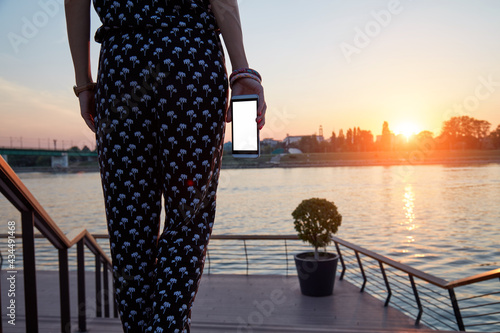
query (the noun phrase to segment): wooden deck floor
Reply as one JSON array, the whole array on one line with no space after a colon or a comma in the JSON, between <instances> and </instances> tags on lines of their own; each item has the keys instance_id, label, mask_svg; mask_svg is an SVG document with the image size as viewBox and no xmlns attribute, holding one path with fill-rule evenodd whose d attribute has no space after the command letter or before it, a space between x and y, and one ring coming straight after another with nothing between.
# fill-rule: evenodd
<instances>
[{"instance_id":1,"label":"wooden deck floor","mask_svg":"<svg viewBox=\"0 0 500 333\"><path fill-rule=\"evenodd\" d=\"M391 307L385 308L382 302L365 293L360 293L358 289L346 281L336 281L333 296L318 298L309 297L301 295L296 276L287 277L272 275L216 275L203 275L192 315L192 332L216 333L231 332L398 332L426 332L425 328L415 328L413 320ZM59 332L59 293L58 274L54 271L38 271L37 276L39 319L40 332L46 333ZM95 297L93 272L86 272L87 324L88 332L104 332L109 333L122 332L119 319L95 318ZM8 300L7 298L6 271L1 271L2 323L4 331L8 333L24 332L24 303L22 270L16 275L16 326L7 324L5 312ZM76 285L76 272L70 272L71 306L71 314L74 319L73 330L77 332Z\"/></svg>"}]
</instances>

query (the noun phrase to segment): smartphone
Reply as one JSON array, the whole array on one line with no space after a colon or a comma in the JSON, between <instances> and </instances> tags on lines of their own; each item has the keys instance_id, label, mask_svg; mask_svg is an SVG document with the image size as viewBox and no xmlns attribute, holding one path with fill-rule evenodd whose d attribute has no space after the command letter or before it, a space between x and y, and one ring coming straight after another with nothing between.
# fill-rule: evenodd
<instances>
[{"instance_id":1,"label":"smartphone","mask_svg":"<svg viewBox=\"0 0 500 333\"><path fill-rule=\"evenodd\" d=\"M236 158L256 158L260 156L260 146L258 125L256 121L257 115L258 95L240 95L238 96L233 96L231 100L232 116L232 155Z\"/></svg>"}]
</instances>

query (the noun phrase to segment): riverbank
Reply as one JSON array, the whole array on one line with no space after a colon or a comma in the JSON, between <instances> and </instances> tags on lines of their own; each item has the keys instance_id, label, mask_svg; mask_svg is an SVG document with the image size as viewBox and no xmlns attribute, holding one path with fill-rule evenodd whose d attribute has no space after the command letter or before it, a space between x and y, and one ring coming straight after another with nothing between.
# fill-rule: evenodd
<instances>
[{"instance_id":1,"label":"riverbank","mask_svg":"<svg viewBox=\"0 0 500 333\"><path fill-rule=\"evenodd\" d=\"M465 151L438 151L423 153L418 151L416 152L350 152L328 153L299 154L263 155L257 159L234 159L231 154L226 154L223 158L223 168L258 168L281 167L285 168L298 167L322 167L345 166L375 166L380 165L384 166L399 165L425 165L440 164L448 165L500 163L500 150L469 150Z\"/></svg>"},{"instance_id":2,"label":"riverbank","mask_svg":"<svg viewBox=\"0 0 500 333\"><path fill-rule=\"evenodd\" d=\"M234 158L229 152L223 156L222 169L257 168L267 168L320 167L349 166L380 166L403 165L446 165L477 164L500 163L500 150L458 150L456 151L436 151L423 153L419 151L407 152L350 152L328 153L300 154L285 154L275 155L267 154L255 159L248 159ZM99 172L98 163L86 162L70 165L68 169L59 168L55 169L50 167L13 167L14 171L18 173L29 172L67 173L90 172Z\"/></svg>"}]
</instances>

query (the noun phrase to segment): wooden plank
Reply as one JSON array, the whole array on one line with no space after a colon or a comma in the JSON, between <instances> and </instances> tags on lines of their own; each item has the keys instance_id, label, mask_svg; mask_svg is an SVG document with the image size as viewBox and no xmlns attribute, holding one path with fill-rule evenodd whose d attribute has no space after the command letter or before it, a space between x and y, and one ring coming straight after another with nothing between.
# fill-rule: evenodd
<instances>
[{"instance_id":1,"label":"wooden plank","mask_svg":"<svg viewBox=\"0 0 500 333\"><path fill-rule=\"evenodd\" d=\"M415 329L403 329L393 328L375 329L353 328L319 327L307 327L268 325L263 325L257 330L252 331L238 330L237 326L230 324L219 323L219 324L210 323L194 322L191 327L191 333L241 333L245 332L264 333L314 333L318 332L343 333L456 333L456 331L442 331ZM93 332L100 333L104 332L109 333L123 333L119 319L96 318L88 323L88 332ZM39 324L40 328L40 332L47 333L61 333L57 329L55 324L56 318L48 317L40 318ZM14 327L9 327L8 333L25 333L25 326L21 325L17 325ZM76 322L74 320L71 327L76 328ZM72 332L78 332L75 328Z\"/></svg>"},{"instance_id":2,"label":"wooden plank","mask_svg":"<svg viewBox=\"0 0 500 333\"><path fill-rule=\"evenodd\" d=\"M408 328L414 328L413 320L391 307L384 307L382 302L365 293L360 293L358 288L346 281L336 281L333 296L319 298L303 296L299 289L297 276L257 275L217 275L204 275L193 310L193 322L199 321L203 322L224 323L235 325L242 331L248 330L259 331L259 327L269 325L300 327L337 327L352 328L352 327L372 329L389 327Z\"/></svg>"},{"instance_id":3,"label":"wooden plank","mask_svg":"<svg viewBox=\"0 0 500 333\"><path fill-rule=\"evenodd\" d=\"M392 307L384 307L382 302L366 293L360 293L358 288L346 281L336 281L334 296L316 298L300 295L297 276L259 275L212 275L203 276L192 313L193 332L198 332L194 329L199 327L199 332L325 332L343 331L347 332L351 329L364 332L370 332L402 330L409 332L414 331L413 320ZM37 271L37 284L40 326L41 332L57 332L60 328L58 271ZM86 271L86 284L87 318L88 330L96 332L121 332L118 319L95 318L95 301L94 272ZM17 273L16 307L17 323L16 330L23 326L24 312L22 270ZM77 302L76 271L70 271L71 317L74 331L77 327ZM6 293L2 293L2 308L5 309L8 301ZM11 333L9 326L3 321L4 330ZM1 271L1 280L5 282L6 272Z\"/></svg>"}]
</instances>

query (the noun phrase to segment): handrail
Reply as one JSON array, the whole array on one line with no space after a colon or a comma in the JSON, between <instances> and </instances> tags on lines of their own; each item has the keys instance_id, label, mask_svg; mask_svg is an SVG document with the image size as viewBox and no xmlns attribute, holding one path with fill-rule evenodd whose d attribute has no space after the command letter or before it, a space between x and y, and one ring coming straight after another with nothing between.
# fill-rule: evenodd
<instances>
[{"instance_id":1,"label":"handrail","mask_svg":"<svg viewBox=\"0 0 500 333\"><path fill-rule=\"evenodd\" d=\"M486 272L475 275L460 279L455 280L447 283L445 287L449 289L457 287L464 286L488 280L495 278L500 278L500 268L496 269L494 269Z\"/></svg>"},{"instance_id":2,"label":"handrail","mask_svg":"<svg viewBox=\"0 0 500 333\"><path fill-rule=\"evenodd\" d=\"M42 206L38 202L3 158L0 155L0 187L4 195L14 206L19 212L26 212L30 211L35 213L35 221L37 221L37 227L40 231L56 248L61 249L69 246L69 243L63 232L57 226Z\"/></svg>"},{"instance_id":3,"label":"handrail","mask_svg":"<svg viewBox=\"0 0 500 333\"><path fill-rule=\"evenodd\" d=\"M86 331L86 310L84 268L84 245L94 254L96 261L96 310L97 316L101 316L102 297L104 297L105 316L109 316L109 296L107 283L108 279L108 271L112 271L112 265L111 261L90 233L84 228L71 230L67 235L62 231L2 157L0 155L0 191L21 214L24 277L26 322L26 332L38 332L38 315L36 285L36 276L34 242L35 235L32 228L38 229L43 236L48 239L53 246L59 250L59 270L61 317L61 332L71 332L69 299L68 249L77 244L78 276L78 302L79 316L78 325L80 331ZM101 286L101 280L100 269L103 263L104 286ZM118 314L114 303L114 316Z\"/></svg>"},{"instance_id":4,"label":"handrail","mask_svg":"<svg viewBox=\"0 0 500 333\"><path fill-rule=\"evenodd\" d=\"M406 273L444 289L450 289L492 279L497 277L500 278L500 268L491 270L486 272L460 279L449 282L443 279L424 272L413 268L407 265L395 261L387 257L383 256L371 251L334 236L332 236L333 241L342 245L354 251L361 253Z\"/></svg>"},{"instance_id":5,"label":"handrail","mask_svg":"<svg viewBox=\"0 0 500 333\"><path fill-rule=\"evenodd\" d=\"M35 213L35 225L46 238L58 249L69 248L74 244L73 239L70 240L51 218L40 203L36 199L3 158L0 155L0 187L5 197L15 206L18 211L31 211Z\"/></svg>"},{"instance_id":6,"label":"handrail","mask_svg":"<svg viewBox=\"0 0 500 333\"><path fill-rule=\"evenodd\" d=\"M487 308L492 305L500 304L500 302L484 303L460 308L460 300L462 302L473 299L478 299L496 294L497 293L486 293L467 298L457 299L454 288L468 286L480 282L500 278L500 268L449 282L445 280L415 269L373 252L334 236L332 238L336 245L337 251L341 259L343 270L339 278L342 279L346 269L345 261L342 259L342 255L338 244L350 249L354 252L359 263L359 253L363 254L372 259L377 261L382 275L384 279L387 296L385 303L387 307L392 294L383 265L383 263L408 274L418 311L414 325L418 325L422 316L423 310L417 285L414 281L414 278L418 278L442 289L448 291L448 297L452 308L456 326L461 331L465 331L466 327L471 327L497 325L500 321L495 321L476 323L465 325L464 319L500 315L498 309L492 312L466 316L462 315L462 310L467 310L473 308ZM432 302L437 301L443 304L443 300L438 300L433 291L427 287L422 286L424 293L430 292L429 298L434 301L427 301L443 311L441 307ZM362 270L363 282L361 289L363 292L367 279ZM452 327L430 314L429 316L452 329Z\"/></svg>"},{"instance_id":7,"label":"handrail","mask_svg":"<svg viewBox=\"0 0 500 333\"><path fill-rule=\"evenodd\" d=\"M378 262L376 266L378 270L368 267L371 274L369 278L378 281L384 290L385 306L391 301L391 297L401 300L401 298L396 296L391 284L397 289L401 290L402 283L400 274L387 275L384 265L392 267L398 272L402 272L407 274L408 279L404 280L409 290L405 291L413 295L413 301L417 310L415 325L418 325L425 310L429 311L428 316L449 329L454 328L442 320L447 320L461 331L465 331L465 327L474 327L484 325L498 325L498 321L464 324L464 319L491 316L500 316L499 310L487 311L472 315L462 316L459 303L466 302L472 299L479 299L500 293L494 292L458 299L455 295L455 288L466 286L500 277L500 268L449 282L443 279L413 268L389 258L346 241L337 237L331 237L339 255L342 268L340 279L344 278L344 273L348 264L344 258L339 245L354 251L355 255L352 261L353 269L360 271L362 282L360 292L367 290L371 293L374 291L366 289L367 276L364 271L359 254L361 254ZM212 235L211 240L239 240L244 242L246 267L247 275L249 270L249 263L246 244L246 240L285 240L285 248L287 240L298 240L297 235ZM426 286L417 283L416 279L424 281L445 291L447 295L442 295ZM500 304L497 302L468 306L463 306L461 311L473 308L485 307ZM443 304L448 307L444 311L453 316L453 321L441 313ZM408 303L411 298L403 299L403 303ZM208 257L208 268L210 273L210 257ZM429 307L424 306L423 301L427 303ZM396 305L404 311L408 310ZM448 297L448 304L444 301ZM99 235L105 237L108 235ZM288 251L286 255L288 260Z\"/></svg>"},{"instance_id":8,"label":"handrail","mask_svg":"<svg viewBox=\"0 0 500 333\"><path fill-rule=\"evenodd\" d=\"M500 278L500 268L448 282L447 280L437 277L396 261L388 257L381 255L349 242L335 236L331 236L333 241L353 250L380 261L390 266L444 289L449 289L472 284L496 278ZM216 240L299 240L298 235L278 235L256 234L249 235L231 234L214 234L209 238ZM93 233L92 235L94 239L105 239L110 238L108 234ZM36 238L43 236L35 234ZM0 234L1 236L6 234Z\"/></svg>"},{"instance_id":9,"label":"handrail","mask_svg":"<svg viewBox=\"0 0 500 333\"><path fill-rule=\"evenodd\" d=\"M356 252L361 253L372 258L376 260L384 263L392 267L430 283L442 288L446 285L447 281L445 280L403 264L384 256L378 254L372 251L368 250L344 240L334 236L332 236L333 241L342 245Z\"/></svg>"}]
</instances>

